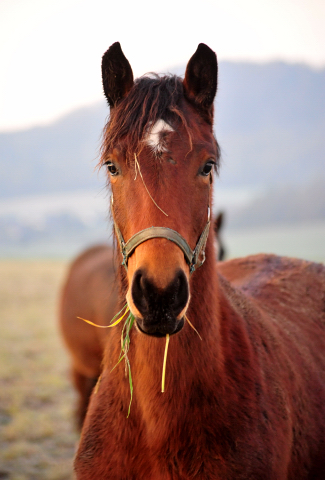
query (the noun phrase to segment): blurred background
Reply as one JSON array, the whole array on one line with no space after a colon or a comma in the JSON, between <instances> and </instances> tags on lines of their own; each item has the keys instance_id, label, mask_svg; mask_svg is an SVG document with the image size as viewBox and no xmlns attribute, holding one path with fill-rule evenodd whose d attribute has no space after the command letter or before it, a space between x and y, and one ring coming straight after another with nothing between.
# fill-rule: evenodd
<instances>
[{"instance_id":1,"label":"blurred background","mask_svg":"<svg viewBox=\"0 0 325 480\"><path fill-rule=\"evenodd\" d=\"M21 479L71 479L71 462L77 437L71 420L74 398L68 378L68 363L56 327L57 297L69 260L86 246L111 241L111 228L108 221L108 200L104 176L96 170L102 129L109 113L102 93L101 78L101 56L113 42L120 41L136 77L150 71L184 74L186 63L202 41L217 52L219 63L219 84L216 105L215 131L222 150L222 168L215 184L214 212L224 211L225 221L221 234L228 258L253 253L268 252L320 261L325 261L325 3L321 0L237 0L165 1L161 4L145 0L117 2L98 0L0 0L0 307L1 311L0 380L0 478Z\"/></svg>"},{"instance_id":2,"label":"blurred background","mask_svg":"<svg viewBox=\"0 0 325 480\"><path fill-rule=\"evenodd\" d=\"M219 85L217 98L215 131L222 150L222 168L215 186L215 211L225 211L224 239L229 257L261 252L271 252L317 260L324 260L325 180L324 164L325 146L325 33L324 29L325 5L322 0L248 1L232 0L228 2L206 0L198 7L196 2L164 2L163 8L144 1L126 2L122 8L101 0L90 2L70 0L2 0L0 7L0 51L1 67L0 90L0 254L1 258L34 257L68 258L88 244L109 239L110 231L107 220L108 203L104 178L96 169L102 129L109 112L102 94L100 65L102 55L114 41L119 41L137 76L152 71L184 74L186 63L200 42L206 43L217 52L219 61Z\"/></svg>"}]
</instances>

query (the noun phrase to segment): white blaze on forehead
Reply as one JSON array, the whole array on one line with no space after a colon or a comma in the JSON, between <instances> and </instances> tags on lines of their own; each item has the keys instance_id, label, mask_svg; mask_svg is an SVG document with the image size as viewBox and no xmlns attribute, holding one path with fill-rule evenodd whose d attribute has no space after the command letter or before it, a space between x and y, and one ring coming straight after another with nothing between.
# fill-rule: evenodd
<instances>
[{"instance_id":1,"label":"white blaze on forehead","mask_svg":"<svg viewBox=\"0 0 325 480\"><path fill-rule=\"evenodd\" d=\"M163 152L164 150L163 139L161 138L163 133L167 131L171 132L175 130L163 120L159 119L153 126L150 130L148 136L147 134L146 140L147 144L156 152Z\"/></svg>"}]
</instances>

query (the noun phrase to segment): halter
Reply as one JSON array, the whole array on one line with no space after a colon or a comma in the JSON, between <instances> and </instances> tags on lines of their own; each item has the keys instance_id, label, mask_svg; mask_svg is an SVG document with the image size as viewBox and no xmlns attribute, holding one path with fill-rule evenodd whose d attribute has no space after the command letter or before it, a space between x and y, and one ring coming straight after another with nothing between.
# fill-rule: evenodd
<instances>
[{"instance_id":1,"label":"halter","mask_svg":"<svg viewBox=\"0 0 325 480\"><path fill-rule=\"evenodd\" d=\"M210 227L210 208L208 205L208 220L193 251L187 242L178 232L167 227L155 227L153 226L142 230L134 235L126 242L124 240L121 232L115 220L113 210L113 195L111 198L111 205L115 231L120 247L123 258L122 264L127 269L128 259L132 253L141 243L154 238L164 238L176 244L183 252L186 260L190 268L190 275L203 264L205 260L205 249Z\"/></svg>"}]
</instances>

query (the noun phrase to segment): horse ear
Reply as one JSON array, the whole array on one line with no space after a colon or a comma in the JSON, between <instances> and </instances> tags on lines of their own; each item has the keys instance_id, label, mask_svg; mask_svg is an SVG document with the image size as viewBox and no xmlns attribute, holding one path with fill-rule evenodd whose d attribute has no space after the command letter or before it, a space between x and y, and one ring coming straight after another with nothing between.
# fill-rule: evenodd
<instances>
[{"instance_id":1,"label":"horse ear","mask_svg":"<svg viewBox=\"0 0 325 480\"><path fill-rule=\"evenodd\" d=\"M220 230L222 226L223 222L223 212L219 212L219 213L214 222L213 228L214 226L214 231L217 235Z\"/></svg>"},{"instance_id":2,"label":"horse ear","mask_svg":"<svg viewBox=\"0 0 325 480\"><path fill-rule=\"evenodd\" d=\"M130 65L122 50L119 42L112 44L102 57L102 80L104 92L110 107L114 107L123 97L125 97L133 85L133 73Z\"/></svg>"},{"instance_id":3,"label":"horse ear","mask_svg":"<svg viewBox=\"0 0 325 480\"><path fill-rule=\"evenodd\" d=\"M208 110L212 107L217 88L217 83L218 67L216 54L207 45L200 43L196 51L189 61L186 68L185 77L183 84L186 97L200 108L204 110Z\"/></svg>"}]
</instances>

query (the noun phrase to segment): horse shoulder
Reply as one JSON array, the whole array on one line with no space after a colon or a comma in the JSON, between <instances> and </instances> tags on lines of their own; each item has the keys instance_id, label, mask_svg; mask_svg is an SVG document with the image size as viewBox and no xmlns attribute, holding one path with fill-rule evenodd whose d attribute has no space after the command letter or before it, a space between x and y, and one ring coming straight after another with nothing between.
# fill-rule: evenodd
<instances>
[{"instance_id":1,"label":"horse shoulder","mask_svg":"<svg viewBox=\"0 0 325 480\"><path fill-rule=\"evenodd\" d=\"M309 293L312 289L315 294L313 300L324 299L323 295L325 286L325 265L302 260L273 255L261 254L225 261L217 264L217 271L233 285L252 297L260 298L265 290L272 289L275 294L285 288L292 291L296 291L300 296L304 290Z\"/></svg>"},{"instance_id":2,"label":"horse shoulder","mask_svg":"<svg viewBox=\"0 0 325 480\"><path fill-rule=\"evenodd\" d=\"M257 255L239 259L232 260L218 264L218 271L221 278L232 287L227 289L229 297L249 323L252 316L254 321L254 315L247 315L244 311L251 309L260 312L257 316L262 316L266 324L281 331L284 338L286 332L299 343L305 344L308 340L317 342L319 338L324 343L325 331L325 265L314 263L303 260L280 257L273 255Z\"/></svg>"}]
</instances>

